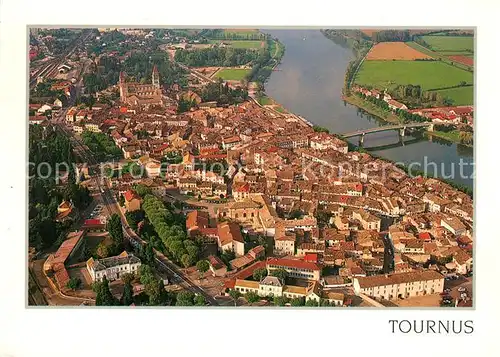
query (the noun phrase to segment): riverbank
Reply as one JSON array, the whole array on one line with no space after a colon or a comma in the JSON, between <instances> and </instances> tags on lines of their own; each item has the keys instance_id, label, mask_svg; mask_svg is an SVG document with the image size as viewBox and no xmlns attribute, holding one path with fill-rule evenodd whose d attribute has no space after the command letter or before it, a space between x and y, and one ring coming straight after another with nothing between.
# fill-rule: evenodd
<instances>
[{"instance_id":1,"label":"riverbank","mask_svg":"<svg viewBox=\"0 0 500 357\"><path fill-rule=\"evenodd\" d=\"M352 95L348 96L344 95L343 94L342 99L348 103L355 106L380 119L392 124L400 124L401 122L400 118L392 112L388 112L370 102L366 101L361 98Z\"/></svg>"},{"instance_id":2,"label":"riverbank","mask_svg":"<svg viewBox=\"0 0 500 357\"><path fill-rule=\"evenodd\" d=\"M473 148L473 144L465 144L461 142L459 134L460 132L456 130L450 132L434 131L426 131L427 136L433 136L452 142L468 147Z\"/></svg>"}]
</instances>

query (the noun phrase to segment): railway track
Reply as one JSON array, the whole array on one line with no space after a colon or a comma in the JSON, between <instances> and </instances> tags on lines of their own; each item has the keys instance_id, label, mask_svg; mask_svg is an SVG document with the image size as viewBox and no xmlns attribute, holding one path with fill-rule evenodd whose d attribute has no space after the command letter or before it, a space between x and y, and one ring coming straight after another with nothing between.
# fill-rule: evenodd
<instances>
[{"instance_id":1,"label":"railway track","mask_svg":"<svg viewBox=\"0 0 500 357\"><path fill-rule=\"evenodd\" d=\"M44 68L35 74L31 76L29 84L30 86L30 90L34 88L36 85L39 77L48 78L52 77L59 66L65 61L73 54L80 44L81 44L89 38L92 32L92 31L87 29L82 31L82 35L78 38L75 41L69 49L63 54L49 61L50 63L46 64Z\"/></svg>"}]
</instances>

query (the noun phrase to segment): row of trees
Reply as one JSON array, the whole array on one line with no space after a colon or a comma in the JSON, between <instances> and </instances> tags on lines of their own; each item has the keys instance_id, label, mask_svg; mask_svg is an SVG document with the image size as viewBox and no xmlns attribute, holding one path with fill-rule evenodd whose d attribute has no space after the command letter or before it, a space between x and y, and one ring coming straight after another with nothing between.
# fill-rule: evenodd
<instances>
[{"instance_id":1,"label":"row of trees","mask_svg":"<svg viewBox=\"0 0 500 357\"><path fill-rule=\"evenodd\" d=\"M180 214L174 213L171 207L166 208L162 201L156 197L148 194L144 198L143 207L146 216L150 222L165 248L165 253L178 263L182 264L185 268L194 265L198 260L200 250L198 245L195 241L188 238L184 229L185 225L184 217Z\"/></svg>"},{"instance_id":2,"label":"row of trees","mask_svg":"<svg viewBox=\"0 0 500 357\"><path fill-rule=\"evenodd\" d=\"M222 79L219 78L216 83L210 83L203 88L201 92L201 97L203 101L217 101L218 105L230 105L242 102L248 98L248 93L246 89L231 89L227 83L224 84Z\"/></svg>"},{"instance_id":3,"label":"row of trees","mask_svg":"<svg viewBox=\"0 0 500 357\"><path fill-rule=\"evenodd\" d=\"M106 159L119 159L123 158L123 154L121 150L107 134L91 132L87 130L85 130L82 135L83 141L96 156L99 161L103 161Z\"/></svg>"},{"instance_id":4,"label":"row of trees","mask_svg":"<svg viewBox=\"0 0 500 357\"><path fill-rule=\"evenodd\" d=\"M266 35L262 33L257 31L253 32L247 31L233 31L221 29L209 29L211 30L206 30L203 34L204 37L208 38L228 40L264 40L266 37Z\"/></svg>"},{"instance_id":5,"label":"row of trees","mask_svg":"<svg viewBox=\"0 0 500 357\"><path fill-rule=\"evenodd\" d=\"M89 190L77 184L73 167L74 157L71 144L68 138L56 131L45 129L37 125L29 125L29 167L28 172L30 176L29 187L29 205L28 209L29 221L29 240L30 246L40 249L49 247L57 241L62 243L71 222L61 223L55 221L58 205L63 200L71 201L77 209L83 209L91 202ZM56 167L68 167L70 172L57 172ZM65 184L61 185L60 177L67 174L67 180Z\"/></svg>"},{"instance_id":6,"label":"row of trees","mask_svg":"<svg viewBox=\"0 0 500 357\"><path fill-rule=\"evenodd\" d=\"M409 30L383 30L372 33L372 37L373 41L378 42L406 42L411 41L412 37Z\"/></svg>"},{"instance_id":7,"label":"row of trees","mask_svg":"<svg viewBox=\"0 0 500 357\"><path fill-rule=\"evenodd\" d=\"M191 67L217 66L228 67L239 66L248 64L258 59L259 55L259 51L248 49L244 49L228 47L215 47L211 48L208 48L192 50L187 50L181 49L176 51L175 58L176 61L183 63Z\"/></svg>"}]
</instances>

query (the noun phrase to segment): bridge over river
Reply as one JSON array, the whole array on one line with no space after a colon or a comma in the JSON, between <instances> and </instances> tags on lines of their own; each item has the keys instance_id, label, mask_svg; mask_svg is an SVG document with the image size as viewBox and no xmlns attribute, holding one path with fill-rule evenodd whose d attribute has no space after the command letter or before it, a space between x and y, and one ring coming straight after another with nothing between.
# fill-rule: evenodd
<instances>
[{"instance_id":1,"label":"bridge over river","mask_svg":"<svg viewBox=\"0 0 500 357\"><path fill-rule=\"evenodd\" d=\"M382 126L374 128L368 129L364 129L346 133L342 134L341 137L345 139L359 136L359 142L361 147L363 144L365 135L375 133L387 131L395 130L399 131L399 136L404 137L407 129L420 128L428 128L429 132L433 130L433 122L416 122L414 123L409 123L403 124Z\"/></svg>"}]
</instances>

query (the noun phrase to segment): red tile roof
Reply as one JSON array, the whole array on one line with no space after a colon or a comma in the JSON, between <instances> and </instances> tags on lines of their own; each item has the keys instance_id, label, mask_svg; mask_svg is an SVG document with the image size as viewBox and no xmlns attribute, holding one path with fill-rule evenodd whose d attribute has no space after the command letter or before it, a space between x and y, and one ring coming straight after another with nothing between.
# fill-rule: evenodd
<instances>
[{"instance_id":1,"label":"red tile roof","mask_svg":"<svg viewBox=\"0 0 500 357\"><path fill-rule=\"evenodd\" d=\"M98 219L86 219L84 225L88 226L86 225L100 225L103 223Z\"/></svg>"},{"instance_id":2,"label":"red tile roof","mask_svg":"<svg viewBox=\"0 0 500 357\"><path fill-rule=\"evenodd\" d=\"M316 270L320 270L320 268L317 264L298 259L278 258L268 258L267 263L266 261L267 266L271 265L287 267L292 268Z\"/></svg>"},{"instance_id":3,"label":"red tile roof","mask_svg":"<svg viewBox=\"0 0 500 357\"><path fill-rule=\"evenodd\" d=\"M418 238L422 240L428 241L432 240L431 239L430 233L426 232L422 232L418 234Z\"/></svg>"},{"instance_id":4,"label":"red tile roof","mask_svg":"<svg viewBox=\"0 0 500 357\"><path fill-rule=\"evenodd\" d=\"M127 202L129 202L134 199L140 199L139 195L134 191L133 190L129 190L124 193L124 197Z\"/></svg>"},{"instance_id":5,"label":"red tile roof","mask_svg":"<svg viewBox=\"0 0 500 357\"><path fill-rule=\"evenodd\" d=\"M306 253L304 256L304 261L316 263L318 262L318 254L316 253Z\"/></svg>"}]
</instances>

